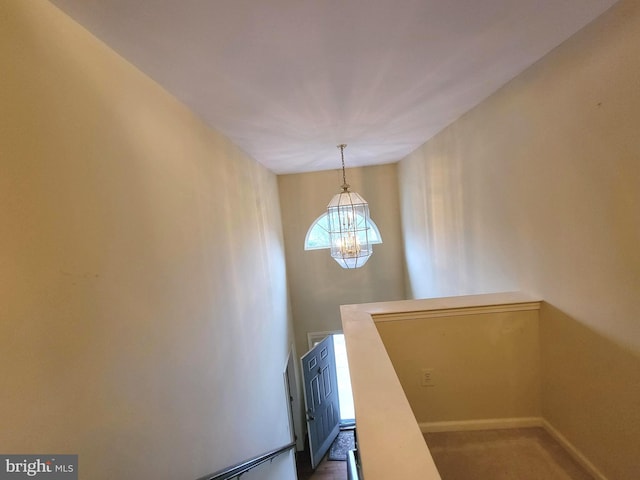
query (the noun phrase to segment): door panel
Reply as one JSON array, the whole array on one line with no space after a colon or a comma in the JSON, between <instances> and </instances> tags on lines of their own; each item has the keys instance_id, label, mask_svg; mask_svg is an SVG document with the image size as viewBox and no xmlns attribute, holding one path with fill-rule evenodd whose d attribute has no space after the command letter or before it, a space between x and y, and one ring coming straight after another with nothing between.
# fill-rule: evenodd
<instances>
[{"instance_id":1,"label":"door panel","mask_svg":"<svg viewBox=\"0 0 640 480\"><path fill-rule=\"evenodd\" d=\"M329 335L301 358L303 375L305 403L312 467L315 468L326 453L339 432L340 419L338 394L333 337Z\"/></svg>"}]
</instances>

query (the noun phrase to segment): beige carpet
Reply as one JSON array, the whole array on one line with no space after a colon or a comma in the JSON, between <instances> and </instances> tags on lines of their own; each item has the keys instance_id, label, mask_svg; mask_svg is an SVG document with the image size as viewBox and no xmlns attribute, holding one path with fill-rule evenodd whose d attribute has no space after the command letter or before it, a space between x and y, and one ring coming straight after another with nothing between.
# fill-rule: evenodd
<instances>
[{"instance_id":1,"label":"beige carpet","mask_svg":"<svg viewBox=\"0 0 640 480\"><path fill-rule=\"evenodd\" d=\"M593 480L592 476L576 463L572 459L560 445L541 428L523 428L519 429L429 433L424 436L443 480Z\"/></svg>"}]
</instances>

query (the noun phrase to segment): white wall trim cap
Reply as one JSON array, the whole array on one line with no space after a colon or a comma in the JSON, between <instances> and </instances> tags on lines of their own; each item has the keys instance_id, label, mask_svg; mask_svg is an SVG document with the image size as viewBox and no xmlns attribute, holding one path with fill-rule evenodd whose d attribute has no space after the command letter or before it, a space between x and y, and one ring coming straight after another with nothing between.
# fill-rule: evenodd
<instances>
[{"instance_id":1,"label":"white wall trim cap","mask_svg":"<svg viewBox=\"0 0 640 480\"><path fill-rule=\"evenodd\" d=\"M535 310L540 310L540 301L497 305L491 305L476 307L451 308L434 310L423 311L403 312L387 314L374 315L373 318L375 323L382 322L405 320L415 320L442 317L468 315L489 314L496 313L513 312Z\"/></svg>"}]
</instances>

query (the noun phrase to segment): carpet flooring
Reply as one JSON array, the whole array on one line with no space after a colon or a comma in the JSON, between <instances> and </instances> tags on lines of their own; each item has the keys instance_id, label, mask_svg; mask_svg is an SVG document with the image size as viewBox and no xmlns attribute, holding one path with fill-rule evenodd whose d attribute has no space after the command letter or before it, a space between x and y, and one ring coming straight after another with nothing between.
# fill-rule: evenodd
<instances>
[{"instance_id":1,"label":"carpet flooring","mask_svg":"<svg viewBox=\"0 0 640 480\"><path fill-rule=\"evenodd\" d=\"M520 429L429 433L423 434L443 480L595 480L581 466L577 464L553 438L541 428L518 428Z\"/></svg>"}]
</instances>

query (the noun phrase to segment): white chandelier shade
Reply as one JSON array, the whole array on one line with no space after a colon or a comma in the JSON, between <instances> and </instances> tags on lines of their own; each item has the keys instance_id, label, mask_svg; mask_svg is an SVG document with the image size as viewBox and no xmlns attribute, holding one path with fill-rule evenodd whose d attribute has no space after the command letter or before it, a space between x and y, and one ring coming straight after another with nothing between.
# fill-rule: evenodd
<instances>
[{"instance_id":1,"label":"white chandelier shade","mask_svg":"<svg viewBox=\"0 0 640 480\"><path fill-rule=\"evenodd\" d=\"M360 194L349 191L350 186L346 182L344 167L344 157L343 152L346 145L339 145L342 155L343 182L342 191L332 198L327 207L328 223L331 246L331 255L343 268L352 269L362 267L368 260L373 253L373 249L369 233L370 229L369 225L370 217L368 204Z\"/></svg>"}]
</instances>

